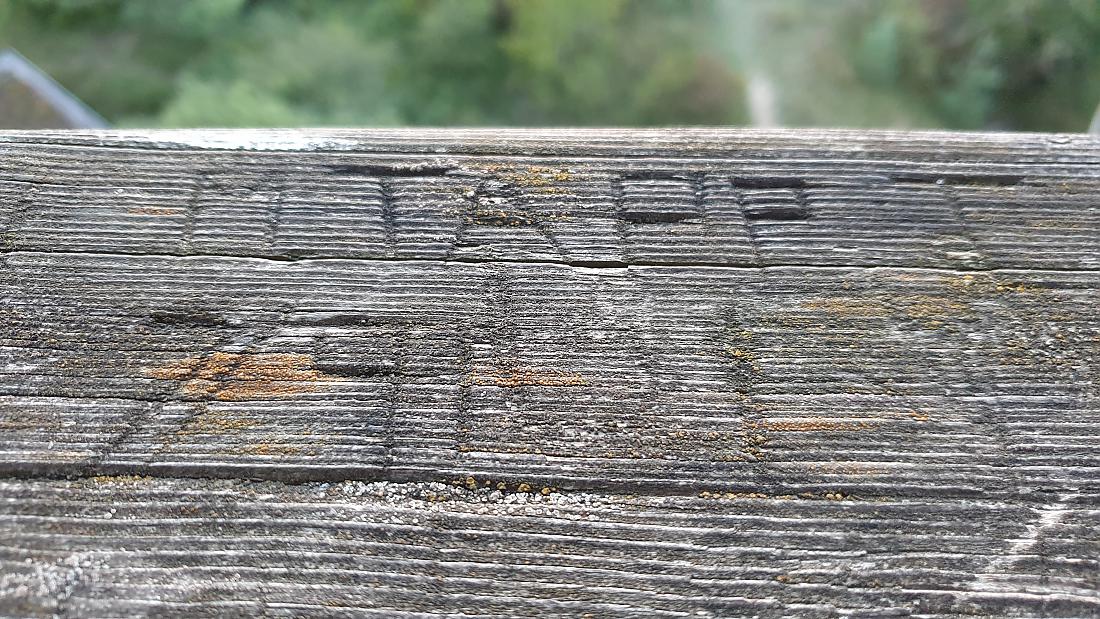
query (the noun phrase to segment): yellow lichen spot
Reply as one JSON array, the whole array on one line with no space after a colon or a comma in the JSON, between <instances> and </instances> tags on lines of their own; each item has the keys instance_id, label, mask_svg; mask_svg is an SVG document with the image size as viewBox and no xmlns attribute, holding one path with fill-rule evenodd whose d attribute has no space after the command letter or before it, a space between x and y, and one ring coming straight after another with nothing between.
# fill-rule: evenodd
<instances>
[{"instance_id":1,"label":"yellow lichen spot","mask_svg":"<svg viewBox=\"0 0 1100 619\"><path fill-rule=\"evenodd\" d=\"M571 180L572 175L567 168L553 168L533 165L522 168L506 168L502 167L490 168L492 172L496 173L500 179L524 187L545 189L555 184Z\"/></svg>"},{"instance_id":2,"label":"yellow lichen spot","mask_svg":"<svg viewBox=\"0 0 1100 619\"><path fill-rule=\"evenodd\" d=\"M909 305L906 312L909 317L915 319L923 319L940 318L951 315L956 315L968 312L970 309L968 305L945 298L932 296L915 296L908 299Z\"/></svg>"},{"instance_id":3,"label":"yellow lichen spot","mask_svg":"<svg viewBox=\"0 0 1100 619\"><path fill-rule=\"evenodd\" d=\"M757 492L736 492L728 491L724 492L716 491L714 492L704 491L699 494L700 498L733 500L748 499L753 499L768 498L768 494Z\"/></svg>"},{"instance_id":4,"label":"yellow lichen spot","mask_svg":"<svg viewBox=\"0 0 1100 619\"><path fill-rule=\"evenodd\" d=\"M996 285L996 291L1000 293L1033 294L1043 293L1045 290L1039 287L1017 282L1007 282Z\"/></svg>"},{"instance_id":5,"label":"yellow lichen spot","mask_svg":"<svg viewBox=\"0 0 1100 619\"><path fill-rule=\"evenodd\" d=\"M543 487L540 492L543 496L547 496L551 494L551 488L547 487Z\"/></svg>"},{"instance_id":6,"label":"yellow lichen spot","mask_svg":"<svg viewBox=\"0 0 1100 619\"><path fill-rule=\"evenodd\" d=\"M530 485L526 483L520 483L517 487L517 491L523 493L530 493L531 489Z\"/></svg>"},{"instance_id":7,"label":"yellow lichen spot","mask_svg":"<svg viewBox=\"0 0 1100 619\"><path fill-rule=\"evenodd\" d=\"M976 279L974 275L967 274L962 276L947 278L944 282L947 286L958 291L968 291L976 284Z\"/></svg>"},{"instance_id":8,"label":"yellow lichen spot","mask_svg":"<svg viewBox=\"0 0 1100 619\"><path fill-rule=\"evenodd\" d=\"M750 362L756 360L757 356L754 352L740 348L726 347L725 350L726 355L734 359L741 361Z\"/></svg>"},{"instance_id":9,"label":"yellow lichen spot","mask_svg":"<svg viewBox=\"0 0 1100 619\"><path fill-rule=\"evenodd\" d=\"M132 485L151 482L154 478L150 476L128 475L101 475L92 477L91 481L96 484L105 485Z\"/></svg>"},{"instance_id":10,"label":"yellow lichen spot","mask_svg":"<svg viewBox=\"0 0 1100 619\"><path fill-rule=\"evenodd\" d=\"M275 443L259 443L245 447L241 451L244 453L252 455L269 456L279 456L300 455L303 451L301 447L291 445Z\"/></svg>"},{"instance_id":11,"label":"yellow lichen spot","mask_svg":"<svg viewBox=\"0 0 1100 619\"><path fill-rule=\"evenodd\" d=\"M879 301L848 298L834 298L830 299L821 299L802 302L801 307L808 310L824 312L838 316L861 317L865 318L887 316L890 312L889 307Z\"/></svg>"},{"instance_id":12,"label":"yellow lichen spot","mask_svg":"<svg viewBox=\"0 0 1100 619\"><path fill-rule=\"evenodd\" d=\"M472 490L476 490L478 486L476 479L471 476L465 479L465 485L468 489Z\"/></svg>"},{"instance_id":13,"label":"yellow lichen spot","mask_svg":"<svg viewBox=\"0 0 1100 619\"><path fill-rule=\"evenodd\" d=\"M209 410L204 408L198 414L191 418L177 431L177 435L197 435L201 434L216 435L232 433L257 426L259 422L250 417L235 416L225 411Z\"/></svg>"},{"instance_id":14,"label":"yellow lichen spot","mask_svg":"<svg viewBox=\"0 0 1100 619\"><path fill-rule=\"evenodd\" d=\"M763 421L763 429L780 432L813 432L836 431L859 431L873 429L873 424L865 422L838 421L819 418L812 419L769 421Z\"/></svg>"}]
</instances>

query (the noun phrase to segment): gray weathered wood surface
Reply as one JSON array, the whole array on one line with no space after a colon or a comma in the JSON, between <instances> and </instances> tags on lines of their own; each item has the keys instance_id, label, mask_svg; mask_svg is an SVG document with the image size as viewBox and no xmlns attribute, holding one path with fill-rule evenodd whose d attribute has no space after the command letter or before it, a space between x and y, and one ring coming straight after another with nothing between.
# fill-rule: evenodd
<instances>
[{"instance_id":1,"label":"gray weathered wood surface","mask_svg":"<svg viewBox=\"0 0 1100 619\"><path fill-rule=\"evenodd\" d=\"M15 616L419 615L566 616L1097 616L1100 604L1100 139L1083 135L728 131L310 131L0 132L0 614Z\"/></svg>"}]
</instances>

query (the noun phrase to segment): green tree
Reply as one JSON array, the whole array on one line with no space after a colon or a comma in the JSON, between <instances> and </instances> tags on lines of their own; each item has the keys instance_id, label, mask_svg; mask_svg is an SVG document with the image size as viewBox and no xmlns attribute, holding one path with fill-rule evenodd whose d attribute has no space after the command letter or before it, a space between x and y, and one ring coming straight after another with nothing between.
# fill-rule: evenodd
<instances>
[{"instance_id":1,"label":"green tree","mask_svg":"<svg viewBox=\"0 0 1100 619\"><path fill-rule=\"evenodd\" d=\"M0 0L0 46L14 46L116 125L127 126L494 125L641 125L744 124L747 74L774 91L779 122L790 125L1084 130L1100 98L1100 0L629 0Z\"/></svg>"},{"instance_id":2,"label":"green tree","mask_svg":"<svg viewBox=\"0 0 1100 619\"><path fill-rule=\"evenodd\" d=\"M523 105L521 121L536 124L736 124L745 122L742 83L700 32L707 32L711 5L702 3L560 0L514 0L508 3L513 22L503 41L511 62L513 87Z\"/></svg>"}]
</instances>

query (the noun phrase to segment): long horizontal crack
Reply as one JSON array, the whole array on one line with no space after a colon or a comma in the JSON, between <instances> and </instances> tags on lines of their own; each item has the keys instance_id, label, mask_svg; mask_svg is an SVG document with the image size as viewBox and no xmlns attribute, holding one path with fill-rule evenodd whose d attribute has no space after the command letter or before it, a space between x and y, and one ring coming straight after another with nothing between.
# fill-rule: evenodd
<instances>
[{"instance_id":1,"label":"long horizontal crack","mask_svg":"<svg viewBox=\"0 0 1100 619\"><path fill-rule=\"evenodd\" d=\"M103 252L80 250L52 251L9 249L0 251L0 256L21 255L50 256L54 255L125 256L190 259L218 258L232 260L252 260L293 264L308 264L314 262L397 263L500 265L530 265L580 268L598 270L627 270L633 268L696 268L756 271L793 268L829 271L842 270L896 270L961 273L1100 273L1100 266L1093 268L1067 268L1063 267L1023 268L967 266L947 267L934 266L878 265L843 263L830 264L782 263L751 264L745 263L735 264L700 261L665 262L658 261L578 260L559 261L551 260L497 258L486 260L474 258L451 257L440 259L422 258L342 256L322 256L300 257L277 255L194 253L176 253L162 252L152 253L119 251Z\"/></svg>"},{"instance_id":2,"label":"long horizontal crack","mask_svg":"<svg viewBox=\"0 0 1100 619\"><path fill-rule=\"evenodd\" d=\"M88 462L7 462L0 462L0 479L29 480L72 480L106 476L138 476L162 479L208 479L265 481L289 484L336 483L348 481L404 484L441 482L448 483L470 477L477 479L495 479L501 475L457 466L452 469L427 469L410 466L385 466L381 464L333 465L278 464L269 462L243 463L211 462L169 462L151 463L99 462L89 466ZM845 495L860 498L881 498L879 483L863 487L835 481L784 481L782 472L776 471L774 479L721 482L659 478L618 479L564 476L559 473L517 473L509 477L526 480L533 486L549 486L564 492L596 492L653 496L695 496L702 492L762 493L769 495L819 495L840 486L846 489ZM1077 489L1045 479L1042 491L1019 490L1005 477L1002 484L980 490L940 487L903 487L888 495L892 499L932 497L948 500L1005 500L1044 503L1050 495ZM1010 472L1019 468L1011 464L990 464L985 466L988 470ZM646 460L635 460L639 464L645 464Z\"/></svg>"}]
</instances>

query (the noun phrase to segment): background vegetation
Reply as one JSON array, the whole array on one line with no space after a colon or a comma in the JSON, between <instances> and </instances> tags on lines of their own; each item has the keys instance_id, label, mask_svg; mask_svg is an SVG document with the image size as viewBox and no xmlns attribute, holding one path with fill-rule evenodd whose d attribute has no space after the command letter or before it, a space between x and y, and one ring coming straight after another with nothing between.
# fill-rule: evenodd
<instances>
[{"instance_id":1,"label":"background vegetation","mask_svg":"<svg viewBox=\"0 0 1100 619\"><path fill-rule=\"evenodd\" d=\"M1100 0L330 0L0 0L0 47L14 46L117 126L469 125L651 125L779 123L792 126L935 127L964 129L1085 130L1100 98Z\"/></svg>"}]
</instances>

